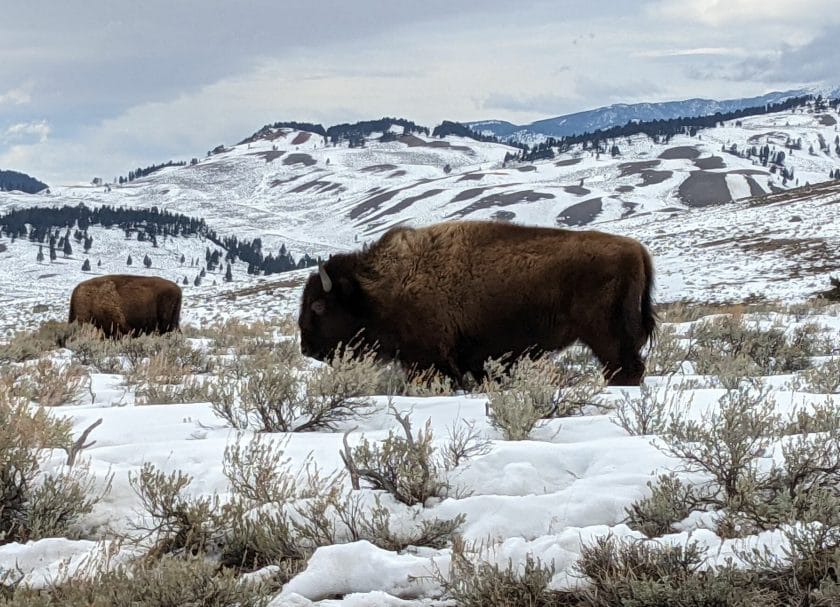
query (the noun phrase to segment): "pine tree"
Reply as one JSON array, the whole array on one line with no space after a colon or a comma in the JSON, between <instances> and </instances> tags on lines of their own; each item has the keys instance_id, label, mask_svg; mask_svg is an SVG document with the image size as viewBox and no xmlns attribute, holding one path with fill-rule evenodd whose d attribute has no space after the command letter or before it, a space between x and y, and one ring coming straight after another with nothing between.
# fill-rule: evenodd
<instances>
[{"instance_id":1,"label":"pine tree","mask_svg":"<svg viewBox=\"0 0 840 607\"><path fill-rule=\"evenodd\" d=\"M181 254L180 259L180 263L182 266L185 262L185 258L184 254Z\"/></svg>"},{"instance_id":2,"label":"pine tree","mask_svg":"<svg viewBox=\"0 0 840 607\"><path fill-rule=\"evenodd\" d=\"M187 284L188 286L188 279L186 275L183 278L182 284L186 286Z\"/></svg>"},{"instance_id":3,"label":"pine tree","mask_svg":"<svg viewBox=\"0 0 840 607\"><path fill-rule=\"evenodd\" d=\"M201 276L199 275L197 275L194 280L194 283L192 283L196 286L199 286L201 283Z\"/></svg>"},{"instance_id":4,"label":"pine tree","mask_svg":"<svg viewBox=\"0 0 840 607\"><path fill-rule=\"evenodd\" d=\"M82 271L90 271L91 269L89 259L86 258L82 266Z\"/></svg>"},{"instance_id":5,"label":"pine tree","mask_svg":"<svg viewBox=\"0 0 840 607\"><path fill-rule=\"evenodd\" d=\"M57 259L57 255L55 247L51 246L49 250L50 256L50 261L52 262L56 260Z\"/></svg>"},{"instance_id":6,"label":"pine tree","mask_svg":"<svg viewBox=\"0 0 840 607\"><path fill-rule=\"evenodd\" d=\"M144 257L143 261L144 265L146 268L150 268L152 264L152 261L148 255L147 253Z\"/></svg>"},{"instance_id":7,"label":"pine tree","mask_svg":"<svg viewBox=\"0 0 840 607\"><path fill-rule=\"evenodd\" d=\"M101 259L99 259L97 265L99 267L103 266L102 265Z\"/></svg>"},{"instance_id":8,"label":"pine tree","mask_svg":"<svg viewBox=\"0 0 840 607\"><path fill-rule=\"evenodd\" d=\"M231 264L227 262L226 272L224 278L225 282L229 282L233 281Z\"/></svg>"},{"instance_id":9,"label":"pine tree","mask_svg":"<svg viewBox=\"0 0 840 607\"><path fill-rule=\"evenodd\" d=\"M37 262L43 262L44 258L43 249L42 245L39 245L38 252L36 258Z\"/></svg>"},{"instance_id":10,"label":"pine tree","mask_svg":"<svg viewBox=\"0 0 840 607\"><path fill-rule=\"evenodd\" d=\"M132 258L130 254L129 254L127 258L126 263L127 266L131 266L132 264Z\"/></svg>"},{"instance_id":11,"label":"pine tree","mask_svg":"<svg viewBox=\"0 0 840 607\"><path fill-rule=\"evenodd\" d=\"M72 253L72 249L69 238L65 238L63 250L64 258L69 257Z\"/></svg>"}]
</instances>

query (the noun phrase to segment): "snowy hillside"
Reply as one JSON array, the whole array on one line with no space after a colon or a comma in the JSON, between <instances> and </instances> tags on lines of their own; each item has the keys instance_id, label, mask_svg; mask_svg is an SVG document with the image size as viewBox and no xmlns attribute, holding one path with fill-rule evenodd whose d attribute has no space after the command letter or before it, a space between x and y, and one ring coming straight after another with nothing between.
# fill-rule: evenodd
<instances>
[{"instance_id":1,"label":"snowy hillside","mask_svg":"<svg viewBox=\"0 0 840 607\"><path fill-rule=\"evenodd\" d=\"M161 208L205 220L221 236L263 239L263 251L277 251L282 243L297 257L304 253L314 256L358 248L396 224L421 225L453 219L496 219L527 224L598 229L637 237L652 250L659 277L657 292L658 301L693 300L800 299L827 286L827 273L838 270L837 248L840 236L840 191L829 183L809 195L806 190L768 206L752 206L751 197L826 180L840 165L836 147L838 116L834 113L810 114L795 110L753 117L656 145L644 135L616 142L621 154L616 157L578 149L549 161L503 164L507 146L451 137L441 140L412 134L384 144L371 136L364 147L328 146L320 135L291 130L274 130L255 141L226 149L191 166L164 169L125 185L56 187L47 195L0 194L0 213L23 206L79 204ZM155 250L149 244L125 239L122 231L93 227L94 246L87 257L77 246L70 258L37 263L34 243L0 237L0 279L4 300L19 305L0 309L0 326L7 328L52 317L63 318L70 290L80 279L99 273L126 271L147 273L140 260L148 253L154 262L149 272L180 281L187 277L186 297L210 297L222 283L223 267L197 287L192 286L210 243L193 238L170 239ZM751 146L786 152L785 167L794 174L789 182L753 158L744 158L724 151L734 144L740 151ZM233 263L233 289L275 279L248 276L242 263ZM802 141L800 150L785 149L786 141ZM92 272L80 271L85 257L91 258ZM49 306L48 312L30 313L38 303ZM130 253L135 260L130 269L124 262Z\"/></svg>"}]
</instances>

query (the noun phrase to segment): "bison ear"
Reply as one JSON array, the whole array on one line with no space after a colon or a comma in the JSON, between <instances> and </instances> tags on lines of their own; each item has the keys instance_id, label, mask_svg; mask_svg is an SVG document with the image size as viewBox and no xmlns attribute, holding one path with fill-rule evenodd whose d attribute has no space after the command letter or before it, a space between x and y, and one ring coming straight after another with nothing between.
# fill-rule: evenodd
<instances>
[{"instance_id":1,"label":"bison ear","mask_svg":"<svg viewBox=\"0 0 840 607\"><path fill-rule=\"evenodd\" d=\"M321 316L325 313L326 309L326 305L324 300L319 299L315 301L311 304L311 309L316 315Z\"/></svg>"}]
</instances>

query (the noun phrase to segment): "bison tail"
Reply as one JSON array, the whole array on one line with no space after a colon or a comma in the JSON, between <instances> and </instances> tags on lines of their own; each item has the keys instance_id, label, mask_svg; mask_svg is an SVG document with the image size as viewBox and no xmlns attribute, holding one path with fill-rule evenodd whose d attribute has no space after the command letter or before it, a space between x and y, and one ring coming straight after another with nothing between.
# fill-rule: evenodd
<instances>
[{"instance_id":1,"label":"bison tail","mask_svg":"<svg viewBox=\"0 0 840 607\"><path fill-rule=\"evenodd\" d=\"M645 341L653 342L656 333L658 317L653 307L653 301L652 294L654 283L654 273L652 261L649 252L643 249L644 279L644 284L641 301L641 323Z\"/></svg>"},{"instance_id":2,"label":"bison tail","mask_svg":"<svg viewBox=\"0 0 840 607\"><path fill-rule=\"evenodd\" d=\"M71 297L69 309L68 324L73 323L76 319L75 301L75 297Z\"/></svg>"}]
</instances>

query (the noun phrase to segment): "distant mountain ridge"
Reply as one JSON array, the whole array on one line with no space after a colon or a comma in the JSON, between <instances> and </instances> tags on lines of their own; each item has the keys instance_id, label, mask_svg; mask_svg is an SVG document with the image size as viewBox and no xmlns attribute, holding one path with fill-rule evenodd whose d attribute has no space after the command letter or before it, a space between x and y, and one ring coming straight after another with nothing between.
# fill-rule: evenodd
<instances>
[{"instance_id":1,"label":"distant mountain ridge","mask_svg":"<svg viewBox=\"0 0 840 607\"><path fill-rule=\"evenodd\" d=\"M491 134L503 140L528 143L548 137L559 137L579 134L624 125L631 121L645 121L706 116L774 103L778 103L792 97L811 94L838 96L840 89L826 92L807 89L799 89L781 92L774 92L755 97L721 100L696 98L679 101L655 103L617 104L536 121L529 124L519 125L499 120L486 120L463 123L480 134Z\"/></svg>"}]
</instances>

